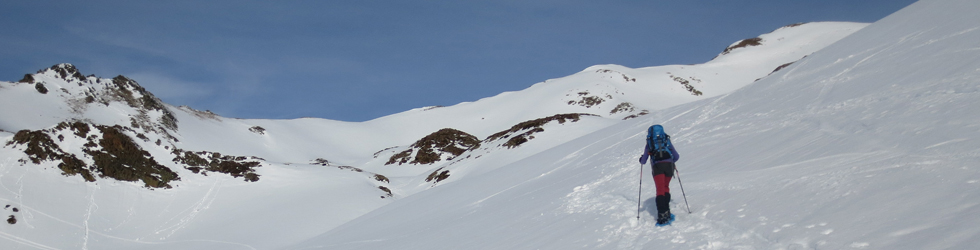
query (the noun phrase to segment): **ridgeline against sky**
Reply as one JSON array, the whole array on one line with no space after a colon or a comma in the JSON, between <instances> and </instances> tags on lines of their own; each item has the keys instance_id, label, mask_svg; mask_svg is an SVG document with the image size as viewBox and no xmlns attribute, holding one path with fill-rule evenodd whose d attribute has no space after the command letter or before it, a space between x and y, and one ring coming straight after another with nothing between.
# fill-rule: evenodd
<instances>
[{"instance_id":1,"label":"ridgeline against sky","mask_svg":"<svg viewBox=\"0 0 980 250\"><path fill-rule=\"evenodd\" d=\"M254 118L283 118L314 117L350 121L363 121L423 106L446 106L525 88L550 78L565 76L597 64L618 64L633 68L673 64L694 64L708 61L731 43L793 23L815 21L873 22L914 2L910 0L842 1L807 2L767 1L737 2L682 1L611 2L525 1L487 2L434 1L402 3L382 1L283 3L227 1L177 1L153 2L107 1L66 2L46 1L11 1L0 3L0 24L5 28L0 40L0 80L15 81L28 73L60 63L71 63L101 77L119 74L129 76L168 103L213 111L227 117Z\"/></svg>"},{"instance_id":2,"label":"ridgeline against sky","mask_svg":"<svg viewBox=\"0 0 980 250\"><path fill-rule=\"evenodd\" d=\"M870 24L851 22L810 22L746 35L712 51L728 51L705 63L632 68L613 64L599 64L515 91L449 106L416 108L364 122L348 122L326 119L235 119L187 107L176 107L133 79L139 74L103 71L66 63L23 70L10 81L0 81L0 208L0 249L671 249L973 249L980 244L980 167L979 113L980 97L980 0L922 0ZM662 124L680 155L670 207L678 219L668 227L657 227L649 166L637 164L650 125ZM282 79L260 83L269 97L214 85L238 96L237 103L256 103L275 111L295 103L262 102L284 89L298 93L313 92L302 83L326 81L334 71L290 62L292 55L281 61L249 61L295 69ZM185 65L186 69L210 70L227 66L226 60L260 55L243 53L225 59L184 42L186 51L160 49L158 54L187 59L196 52L213 61ZM70 15L162 15L165 5L158 14L76 8ZM24 12L33 20L48 20L50 5ZM248 108L212 92L200 96L234 107ZM185 11L221 18L222 12L193 5ZM332 106L311 105L296 94L296 108L331 110ZM445 102L434 92L408 96L425 102ZM393 104L378 102L374 105L342 106L352 112ZM267 71L241 69L235 75L244 80ZM442 74L463 79L479 79L448 68ZM255 20L293 24L290 16L280 19L255 16ZM484 66L491 77L515 72ZM119 66L133 58L113 56L95 57L119 60ZM164 49L172 44L150 40L142 41ZM71 47L47 46L50 51L73 51ZM512 64L539 71L530 61ZM248 18L228 21L257 24ZM122 27L133 22L118 21L113 24ZM244 7L230 4L222 11ZM77 34L98 34L91 29Z\"/></svg>"}]
</instances>

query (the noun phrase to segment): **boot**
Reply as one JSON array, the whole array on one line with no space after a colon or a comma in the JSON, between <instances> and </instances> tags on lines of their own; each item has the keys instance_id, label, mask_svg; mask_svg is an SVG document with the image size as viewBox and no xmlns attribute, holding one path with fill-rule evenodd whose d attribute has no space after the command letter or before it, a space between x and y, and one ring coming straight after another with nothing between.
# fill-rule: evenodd
<instances>
[{"instance_id":1,"label":"boot","mask_svg":"<svg viewBox=\"0 0 980 250\"><path fill-rule=\"evenodd\" d=\"M668 225L672 220L672 215L668 210L667 212L659 213L658 212L657 225L659 226Z\"/></svg>"},{"instance_id":2,"label":"boot","mask_svg":"<svg viewBox=\"0 0 980 250\"><path fill-rule=\"evenodd\" d=\"M670 208L669 210L670 194L668 193L663 194L665 195L656 196L655 200L656 204L657 211L658 213L662 213L669 212Z\"/></svg>"}]
</instances>

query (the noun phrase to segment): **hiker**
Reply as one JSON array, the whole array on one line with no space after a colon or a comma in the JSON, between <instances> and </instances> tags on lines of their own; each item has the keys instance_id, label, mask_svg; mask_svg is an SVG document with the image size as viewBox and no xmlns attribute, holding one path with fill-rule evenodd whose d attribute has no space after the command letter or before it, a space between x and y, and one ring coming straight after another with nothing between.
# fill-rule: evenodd
<instances>
[{"instance_id":1,"label":"hiker","mask_svg":"<svg viewBox=\"0 0 980 250\"><path fill-rule=\"evenodd\" d=\"M669 207L670 196L669 187L669 183L674 174L675 168L675 162L679 159L679 155L670 141L670 136L665 133L663 127L658 124L651 126L648 130L647 143L642 155L639 160L641 164L646 164L649 156L651 161L653 176L656 188L656 205L658 214L657 225L667 225L673 220L673 216L670 212Z\"/></svg>"}]
</instances>

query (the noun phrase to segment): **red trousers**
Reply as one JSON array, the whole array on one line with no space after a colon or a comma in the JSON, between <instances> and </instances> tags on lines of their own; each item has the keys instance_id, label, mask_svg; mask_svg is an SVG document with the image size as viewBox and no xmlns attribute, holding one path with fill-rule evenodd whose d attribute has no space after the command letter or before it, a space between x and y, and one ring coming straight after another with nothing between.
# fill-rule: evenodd
<instances>
[{"instance_id":1,"label":"red trousers","mask_svg":"<svg viewBox=\"0 0 980 250\"><path fill-rule=\"evenodd\" d=\"M653 176L656 188L656 195L660 196L664 195L669 192L669 183L674 174L674 170L675 166L673 162L661 162L652 164Z\"/></svg>"},{"instance_id":2,"label":"red trousers","mask_svg":"<svg viewBox=\"0 0 980 250\"><path fill-rule=\"evenodd\" d=\"M652 164L653 172L653 177L656 188L656 203L658 214L662 215L669 212L669 204L670 198L669 187L669 183L673 176L675 166L673 162L661 162Z\"/></svg>"},{"instance_id":3,"label":"red trousers","mask_svg":"<svg viewBox=\"0 0 980 250\"><path fill-rule=\"evenodd\" d=\"M664 194L669 193L669 183L672 178L672 176L668 176L664 174L658 174L653 177L655 183L656 189L656 195L659 196L666 195Z\"/></svg>"}]
</instances>

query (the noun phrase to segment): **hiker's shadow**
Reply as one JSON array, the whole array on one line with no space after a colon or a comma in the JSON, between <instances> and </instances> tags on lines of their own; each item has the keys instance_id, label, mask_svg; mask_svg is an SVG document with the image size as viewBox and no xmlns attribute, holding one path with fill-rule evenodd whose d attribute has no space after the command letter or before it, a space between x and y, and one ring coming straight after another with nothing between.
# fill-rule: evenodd
<instances>
[{"instance_id":1,"label":"hiker's shadow","mask_svg":"<svg viewBox=\"0 0 980 250\"><path fill-rule=\"evenodd\" d=\"M658 212L657 213L656 204L656 197L653 197L646 200L642 203L641 210L644 211L650 215L656 217Z\"/></svg>"}]
</instances>

